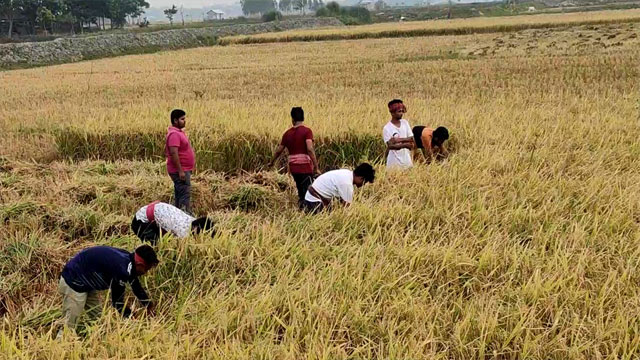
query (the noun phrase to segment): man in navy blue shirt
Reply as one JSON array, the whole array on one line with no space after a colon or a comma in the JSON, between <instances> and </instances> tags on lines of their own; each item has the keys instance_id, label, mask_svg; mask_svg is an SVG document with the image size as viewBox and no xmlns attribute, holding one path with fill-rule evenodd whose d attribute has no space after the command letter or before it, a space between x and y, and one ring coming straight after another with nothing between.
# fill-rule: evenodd
<instances>
[{"instance_id":1,"label":"man in navy blue shirt","mask_svg":"<svg viewBox=\"0 0 640 360\"><path fill-rule=\"evenodd\" d=\"M131 311L124 303L125 284L130 283L133 292L140 302L145 305L148 312L153 313L154 306L137 277L144 275L159 263L155 251L149 245L144 245L137 248L134 253L121 249L105 246L97 246L84 249L73 257L64 267L59 283L59 292L63 297L63 313L65 325L74 330L82 313L86 309L90 318L95 319L100 313L100 299L99 292L111 288L112 305L127 318L131 315Z\"/></svg>"}]
</instances>

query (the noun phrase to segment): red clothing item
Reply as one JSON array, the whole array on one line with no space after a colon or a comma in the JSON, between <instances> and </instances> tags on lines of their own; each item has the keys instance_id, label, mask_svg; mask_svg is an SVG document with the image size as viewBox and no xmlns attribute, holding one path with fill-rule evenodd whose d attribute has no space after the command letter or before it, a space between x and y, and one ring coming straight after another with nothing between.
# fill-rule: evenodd
<instances>
[{"instance_id":1,"label":"red clothing item","mask_svg":"<svg viewBox=\"0 0 640 360\"><path fill-rule=\"evenodd\" d=\"M283 134L281 145L287 148L289 155L289 166L291 174L313 174L313 165L311 159L308 155L306 141L308 139L313 140L313 135L312 130L302 125L296 127L292 127Z\"/></svg>"},{"instance_id":2,"label":"red clothing item","mask_svg":"<svg viewBox=\"0 0 640 360\"><path fill-rule=\"evenodd\" d=\"M179 159L183 171L192 171L195 166L195 154L193 149L190 144L189 140L185 133L180 129L172 126L168 128L166 140L165 153L167 160L167 169L169 174L178 173L178 169L174 165L171 159L169 148L172 147L177 147Z\"/></svg>"}]
</instances>

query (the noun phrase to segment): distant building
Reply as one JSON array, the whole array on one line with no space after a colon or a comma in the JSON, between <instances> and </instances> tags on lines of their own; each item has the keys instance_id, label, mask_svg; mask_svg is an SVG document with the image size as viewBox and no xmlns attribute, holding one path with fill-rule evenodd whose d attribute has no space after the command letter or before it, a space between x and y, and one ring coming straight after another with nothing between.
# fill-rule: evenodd
<instances>
[{"instance_id":1,"label":"distant building","mask_svg":"<svg viewBox=\"0 0 640 360\"><path fill-rule=\"evenodd\" d=\"M209 21L222 20L224 17L224 12L220 10L210 10L206 12L206 20Z\"/></svg>"}]
</instances>

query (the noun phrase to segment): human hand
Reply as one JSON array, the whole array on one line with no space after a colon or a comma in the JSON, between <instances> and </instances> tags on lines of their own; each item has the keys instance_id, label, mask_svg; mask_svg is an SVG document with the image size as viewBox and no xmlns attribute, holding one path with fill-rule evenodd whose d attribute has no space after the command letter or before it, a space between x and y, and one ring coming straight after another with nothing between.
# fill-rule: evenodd
<instances>
[{"instance_id":1,"label":"human hand","mask_svg":"<svg viewBox=\"0 0 640 360\"><path fill-rule=\"evenodd\" d=\"M186 175L184 171L180 171L179 174L179 176L180 180L185 181L186 179Z\"/></svg>"}]
</instances>

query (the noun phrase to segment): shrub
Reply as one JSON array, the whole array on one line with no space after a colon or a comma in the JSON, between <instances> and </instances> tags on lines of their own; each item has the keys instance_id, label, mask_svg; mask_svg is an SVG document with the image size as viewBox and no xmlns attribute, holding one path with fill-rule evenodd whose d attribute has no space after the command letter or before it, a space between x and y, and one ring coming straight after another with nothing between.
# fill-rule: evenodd
<instances>
[{"instance_id":1,"label":"shrub","mask_svg":"<svg viewBox=\"0 0 640 360\"><path fill-rule=\"evenodd\" d=\"M277 21L282 20L283 16L281 12L274 10L272 10L262 15L262 20L265 22Z\"/></svg>"},{"instance_id":2,"label":"shrub","mask_svg":"<svg viewBox=\"0 0 640 360\"><path fill-rule=\"evenodd\" d=\"M340 6L337 2L333 1L327 4L327 5L316 10L316 16L319 17L336 17L340 16L340 12L341 10Z\"/></svg>"},{"instance_id":3,"label":"shrub","mask_svg":"<svg viewBox=\"0 0 640 360\"><path fill-rule=\"evenodd\" d=\"M335 15L339 15L340 13L340 6L337 2L333 1L331 2L330 2L326 5L326 9L328 10L330 14Z\"/></svg>"},{"instance_id":4,"label":"shrub","mask_svg":"<svg viewBox=\"0 0 640 360\"><path fill-rule=\"evenodd\" d=\"M207 34L199 34L201 35L196 35L197 40L203 45L210 46L216 45L218 40L216 36L211 35Z\"/></svg>"},{"instance_id":5,"label":"shrub","mask_svg":"<svg viewBox=\"0 0 640 360\"><path fill-rule=\"evenodd\" d=\"M340 19L344 24L351 25L344 21L347 20L351 22L357 22L354 24L362 24L371 23L371 16L370 12L366 8L360 7L345 7L340 10L341 14Z\"/></svg>"},{"instance_id":6,"label":"shrub","mask_svg":"<svg viewBox=\"0 0 640 360\"><path fill-rule=\"evenodd\" d=\"M331 12L326 8L328 7L322 7L318 9L315 14L318 17L328 17L332 16Z\"/></svg>"},{"instance_id":7,"label":"shrub","mask_svg":"<svg viewBox=\"0 0 640 360\"><path fill-rule=\"evenodd\" d=\"M319 8L316 12L316 16L321 17L337 17L340 21L346 25L355 25L371 23L371 14L366 8L360 7L341 7L337 2L330 2L325 7Z\"/></svg>"}]
</instances>

